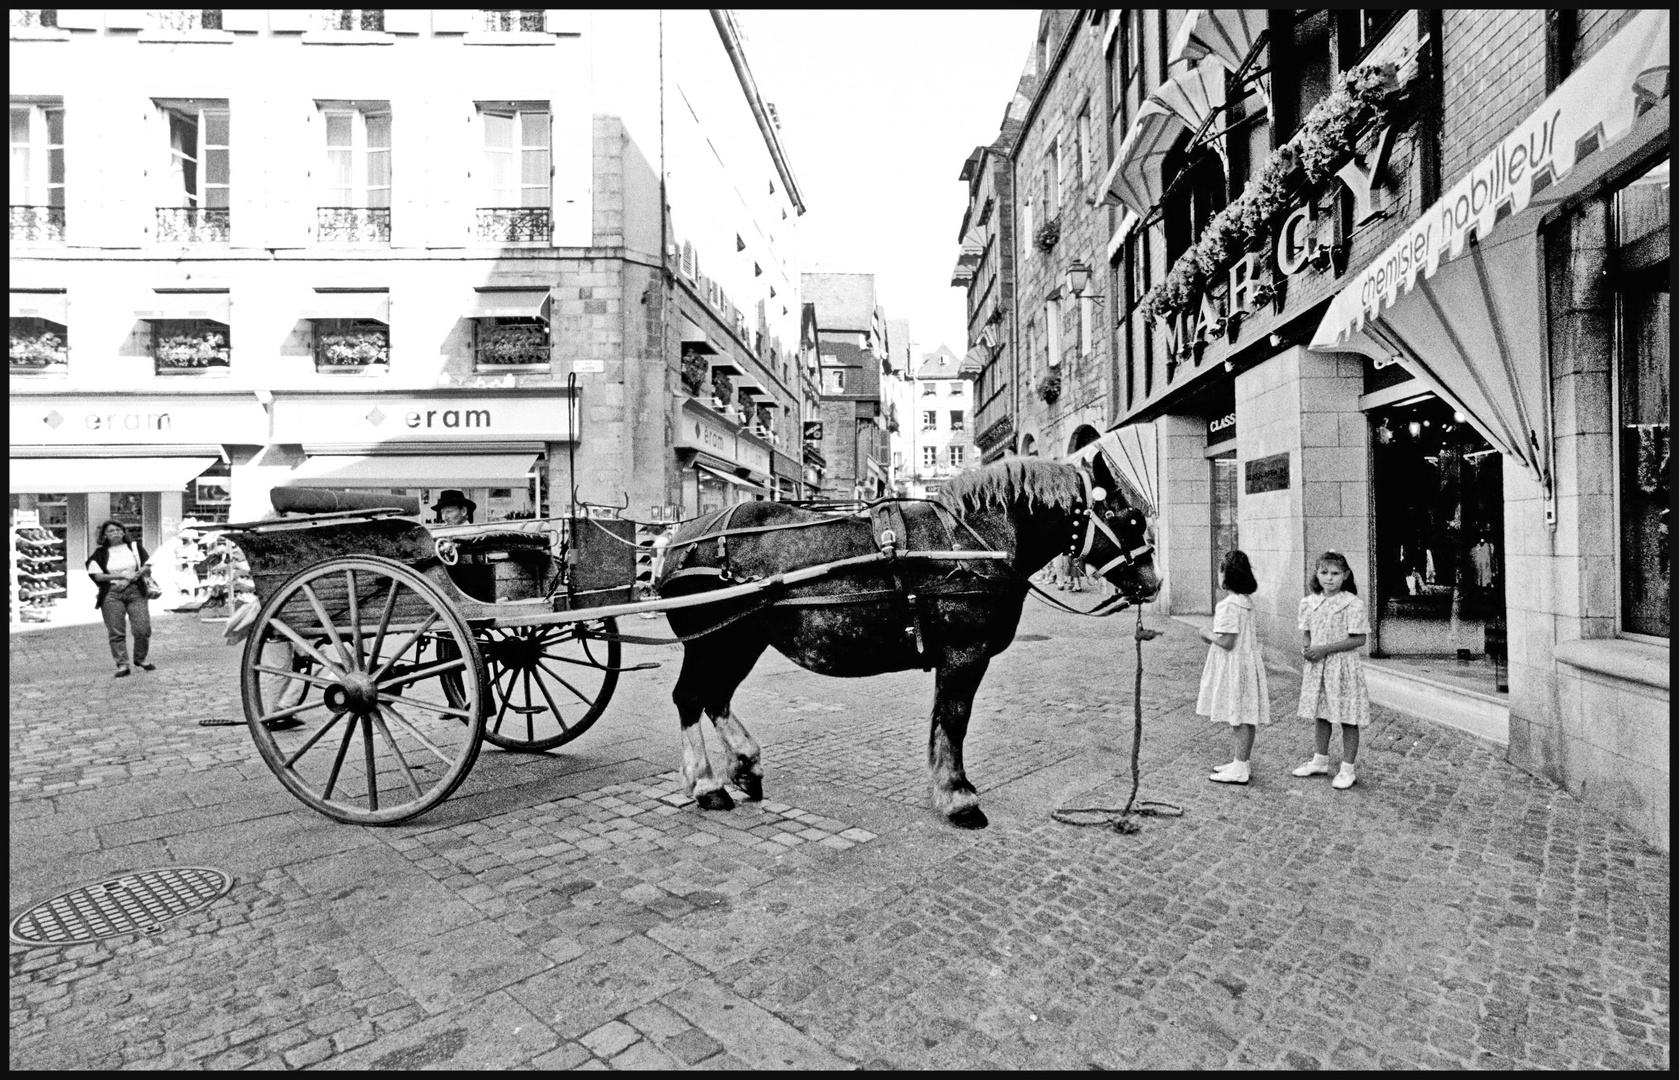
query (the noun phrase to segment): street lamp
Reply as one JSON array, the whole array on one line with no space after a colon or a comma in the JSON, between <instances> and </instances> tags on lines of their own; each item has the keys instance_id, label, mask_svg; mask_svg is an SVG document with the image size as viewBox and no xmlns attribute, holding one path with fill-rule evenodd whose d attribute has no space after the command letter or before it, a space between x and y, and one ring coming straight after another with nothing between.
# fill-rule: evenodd
<instances>
[{"instance_id":1,"label":"street lamp","mask_svg":"<svg viewBox=\"0 0 1679 1080\"><path fill-rule=\"evenodd\" d=\"M1075 297L1089 300L1098 306L1106 299L1102 295L1093 293L1085 295L1091 284L1091 269L1081 261L1075 260L1068 267L1065 273L1066 289Z\"/></svg>"}]
</instances>

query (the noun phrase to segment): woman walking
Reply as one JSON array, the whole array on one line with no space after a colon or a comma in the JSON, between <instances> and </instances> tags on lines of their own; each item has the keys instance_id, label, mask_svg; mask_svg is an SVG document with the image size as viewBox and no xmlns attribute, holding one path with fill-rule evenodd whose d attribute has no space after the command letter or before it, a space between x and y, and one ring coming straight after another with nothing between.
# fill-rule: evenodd
<instances>
[{"instance_id":1,"label":"woman walking","mask_svg":"<svg viewBox=\"0 0 1679 1080\"><path fill-rule=\"evenodd\" d=\"M91 578L98 586L96 608L101 611L107 629L110 649L117 666L115 677L130 676L127 630L131 625L134 639L133 663L145 672L155 670L155 665L147 661L151 628L148 603L151 569L148 563L149 556L143 545L130 540L126 528L119 522L109 520L100 525L98 545L87 561L86 568Z\"/></svg>"}]
</instances>

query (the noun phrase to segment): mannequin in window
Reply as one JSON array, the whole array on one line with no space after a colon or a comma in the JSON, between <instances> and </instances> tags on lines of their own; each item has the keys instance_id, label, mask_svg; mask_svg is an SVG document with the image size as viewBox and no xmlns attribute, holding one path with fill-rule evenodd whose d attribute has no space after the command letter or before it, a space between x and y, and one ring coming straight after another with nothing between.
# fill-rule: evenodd
<instances>
[{"instance_id":1,"label":"mannequin in window","mask_svg":"<svg viewBox=\"0 0 1679 1080\"><path fill-rule=\"evenodd\" d=\"M476 502L465 497L464 492L454 489L449 489L442 492L438 501L431 507L437 515L436 522L446 525L455 525L473 523L473 516L476 510Z\"/></svg>"},{"instance_id":2,"label":"mannequin in window","mask_svg":"<svg viewBox=\"0 0 1679 1080\"><path fill-rule=\"evenodd\" d=\"M1470 550L1470 558L1473 565L1475 583L1478 588L1485 589L1491 586L1494 574L1494 547L1484 532Z\"/></svg>"}]
</instances>

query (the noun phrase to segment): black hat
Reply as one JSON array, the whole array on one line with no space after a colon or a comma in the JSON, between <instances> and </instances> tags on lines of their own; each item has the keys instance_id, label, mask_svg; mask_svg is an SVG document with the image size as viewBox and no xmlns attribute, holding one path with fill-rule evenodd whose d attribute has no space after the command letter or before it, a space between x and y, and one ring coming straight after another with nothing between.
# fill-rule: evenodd
<instances>
[{"instance_id":1,"label":"black hat","mask_svg":"<svg viewBox=\"0 0 1679 1080\"><path fill-rule=\"evenodd\" d=\"M465 497L464 492L456 489L447 489L442 492L438 500L431 508L434 512L439 511L446 506L462 506L470 513L476 513L476 502Z\"/></svg>"}]
</instances>

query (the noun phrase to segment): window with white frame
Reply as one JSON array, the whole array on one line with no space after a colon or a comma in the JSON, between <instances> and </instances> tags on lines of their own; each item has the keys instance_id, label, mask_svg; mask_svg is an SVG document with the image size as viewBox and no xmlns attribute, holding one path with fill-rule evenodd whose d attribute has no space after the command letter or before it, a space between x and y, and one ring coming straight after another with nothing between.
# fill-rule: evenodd
<instances>
[{"instance_id":1,"label":"window with white frame","mask_svg":"<svg viewBox=\"0 0 1679 1080\"><path fill-rule=\"evenodd\" d=\"M938 448L934 446L924 446L922 449L922 466L929 469L936 467L937 463Z\"/></svg>"},{"instance_id":2,"label":"window with white frame","mask_svg":"<svg viewBox=\"0 0 1679 1080\"><path fill-rule=\"evenodd\" d=\"M964 410L950 410L950 430L954 432L965 431L965 414Z\"/></svg>"},{"instance_id":3,"label":"window with white frame","mask_svg":"<svg viewBox=\"0 0 1679 1080\"><path fill-rule=\"evenodd\" d=\"M1076 356L1081 358L1089 356L1092 350L1092 326L1093 305L1091 297L1079 297L1077 301L1078 309L1078 320Z\"/></svg>"},{"instance_id":4,"label":"window with white frame","mask_svg":"<svg viewBox=\"0 0 1679 1080\"><path fill-rule=\"evenodd\" d=\"M948 392L949 396L961 396L963 392L963 380L952 380L948 385Z\"/></svg>"},{"instance_id":5,"label":"window with white frame","mask_svg":"<svg viewBox=\"0 0 1679 1080\"><path fill-rule=\"evenodd\" d=\"M825 393L843 393L845 388L844 368L825 368L823 372L823 389Z\"/></svg>"},{"instance_id":6,"label":"window with white frame","mask_svg":"<svg viewBox=\"0 0 1679 1080\"><path fill-rule=\"evenodd\" d=\"M10 106L10 169L9 200L15 219L19 208L58 208L60 218L65 204L64 109L61 103L14 102Z\"/></svg>"},{"instance_id":7,"label":"window with white frame","mask_svg":"<svg viewBox=\"0 0 1679 1080\"><path fill-rule=\"evenodd\" d=\"M485 137L486 173L485 206L534 208L550 206L551 163L550 116L546 103L518 103L502 107L487 104L479 106Z\"/></svg>"},{"instance_id":8,"label":"window with white frame","mask_svg":"<svg viewBox=\"0 0 1679 1080\"><path fill-rule=\"evenodd\" d=\"M921 384L921 392L923 396L932 396L936 394L936 383L924 380Z\"/></svg>"},{"instance_id":9,"label":"window with white frame","mask_svg":"<svg viewBox=\"0 0 1679 1080\"><path fill-rule=\"evenodd\" d=\"M964 461L965 453L965 447L961 445L952 445L948 447L950 465L954 468L961 467Z\"/></svg>"},{"instance_id":10,"label":"window with white frame","mask_svg":"<svg viewBox=\"0 0 1679 1080\"><path fill-rule=\"evenodd\" d=\"M1052 370L1059 367L1061 360L1061 316L1059 299L1050 299L1045 303L1047 366Z\"/></svg>"},{"instance_id":11,"label":"window with white frame","mask_svg":"<svg viewBox=\"0 0 1679 1080\"><path fill-rule=\"evenodd\" d=\"M922 413L922 418L921 431L935 431L937 428L937 413L933 410L924 410Z\"/></svg>"},{"instance_id":12,"label":"window with white frame","mask_svg":"<svg viewBox=\"0 0 1679 1080\"><path fill-rule=\"evenodd\" d=\"M389 208L391 204L391 115L388 102L321 102L320 107L325 138L326 166L321 192L322 206L348 208Z\"/></svg>"},{"instance_id":13,"label":"window with white frame","mask_svg":"<svg viewBox=\"0 0 1679 1080\"><path fill-rule=\"evenodd\" d=\"M1094 155L1094 149L1091 140L1091 126L1090 107L1087 102L1078 115L1076 126L1075 146L1076 150L1075 175L1081 184L1089 182L1092 172L1091 160Z\"/></svg>"},{"instance_id":14,"label":"window with white frame","mask_svg":"<svg viewBox=\"0 0 1679 1080\"><path fill-rule=\"evenodd\" d=\"M230 113L225 100L159 104L167 124L168 162L164 186L173 206L191 208L228 208L231 200L230 155Z\"/></svg>"}]
</instances>

